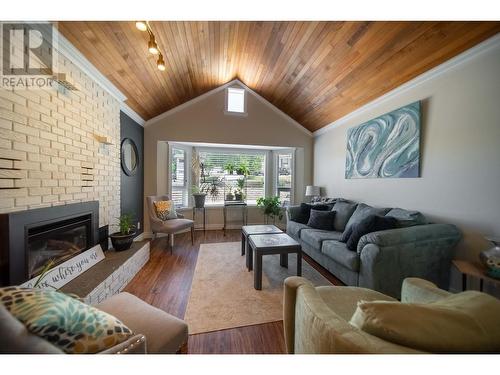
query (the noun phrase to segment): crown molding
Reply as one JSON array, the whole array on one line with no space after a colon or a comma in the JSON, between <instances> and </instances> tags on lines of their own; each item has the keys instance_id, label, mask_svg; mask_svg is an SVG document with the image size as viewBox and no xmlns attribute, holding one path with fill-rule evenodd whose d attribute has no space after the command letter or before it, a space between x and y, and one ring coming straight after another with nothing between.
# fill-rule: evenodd
<instances>
[{"instance_id":1,"label":"crown molding","mask_svg":"<svg viewBox=\"0 0 500 375\"><path fill-rule=\"evenodd\" d=\"M143 127L146 121L132 109L124 102L121 102L120 105L120 110L130 117L133 120L137 123Z\"/></svg>"},{"instance_id":2,"label":"crown molding","mask_svg":"<svg viewBox=\"0 0 500 375\"><path fill-rule=\"evenodd\" d=\"M392 99L397 96L415 88L430 80L438 77L449 72L491 50L500 47L500 32L494 36L471 48L435 67L425 72L413 79L403 84L357 109L341 118L319 129L312 133L314 137L320 136L348 122L355 117L372 110L378 106Z\"/></svg>"},{"instance_id":3,"label":"crown molding","mask_svg":"<svg viewBox=\"0 0 500 375\"><path fill-rule=\"evenodd\" d=\"M98 84L119 102L121 110L125 112L130 117L143 126L145 120L125 103L127 97L107 78L68 40L61 34L55 25L53 25L54 36L57 41L57 51L62 54L94 81Z\"/></svg>"},{"instance_id":4,"label":"crown molding","mask_svg":"<svg viewBox=\"0 0 500 375\"><path fill-rule=\"evenodd\" d=\"M154 117L146 122L144 126L148 126L187 108L194 104L195 104L210 96L223 90L228 87L237 85L244 89L258 100L276 113L290 122L295 127L309 136L313 137L313 133L282 111L263 97L254 91L238 79L234 79L207 92L192 99L161 114Z\"/></svg>"}]
</instances>

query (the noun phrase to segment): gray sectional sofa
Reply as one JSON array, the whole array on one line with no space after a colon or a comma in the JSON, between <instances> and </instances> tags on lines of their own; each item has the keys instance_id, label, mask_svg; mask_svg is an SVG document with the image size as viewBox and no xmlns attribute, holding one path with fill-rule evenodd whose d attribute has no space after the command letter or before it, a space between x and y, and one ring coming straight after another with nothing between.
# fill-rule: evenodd
<instances>
[{"instance_id":1,"label":"gray sectional sofa","mask_svg":"<svg viewBox=\"0 0 500 375\"><path fill-rule=\"evenodd\" d=\"M297 222L301 212L300 206L291 206L287 208L287 233L301 243L303 251L347 285L365 287L399 298L403 280L407 277L418 277L434 282L443 289L448 289L450 267L453 254L453 249L461 237L461 232L452 224L430 224L421 213L397 208L378 208L338 198L336 199L324 199L321 203L329 204L335 212L334 231L314 229L302 223ZM356 251L350 251L341 240L343 231L372 214L390 216L397 218L398 228L365 234L359 241Z\"/></svg>"}]
</instances>

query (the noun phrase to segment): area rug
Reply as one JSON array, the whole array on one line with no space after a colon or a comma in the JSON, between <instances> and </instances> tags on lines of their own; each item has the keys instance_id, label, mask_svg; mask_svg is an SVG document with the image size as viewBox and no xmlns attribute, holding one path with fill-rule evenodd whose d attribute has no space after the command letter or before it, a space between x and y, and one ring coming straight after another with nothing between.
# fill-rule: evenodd
<instances>
[{"instance_id":1,"label":"area rug","mask_svg":"<svg viewBox=\"0 0 500 375\"><path fill-rule=\"evenodd\" d=\"M283 282L286 277L295 275L296 267L296 255L289 255L289 262L288 269L279 265L279 255L268 255L263 257L263 267L262 290L258 291L253 288L253 272L248 272L245 263L245 256L241 256L241 242L229 242L227 243L201 244L200 248L185 316L189 329L189 334L194 334L258 324L283 320ZM302 276L308 279L315 285L332 285L329 281L303 260L302 265Z\"/></svg>"}]
</instances>

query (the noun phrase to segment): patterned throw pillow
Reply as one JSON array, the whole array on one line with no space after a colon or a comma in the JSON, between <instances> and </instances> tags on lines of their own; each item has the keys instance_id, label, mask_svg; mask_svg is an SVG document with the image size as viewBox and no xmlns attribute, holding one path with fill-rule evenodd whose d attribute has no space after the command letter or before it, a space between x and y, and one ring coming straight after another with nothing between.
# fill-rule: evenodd
<instances>
[{"instance_id":1,"label":"patterned throw pillow","mask_svg":"<svg viewBox=\"0 0 500 375\"><path fill-rule=\"evenodd\" d=\"M0 288L0 301L11 314L25 325L30 332L46 340L67 353L95 353L105 350L125 341L133 335L130 329L113 316L108 314L67 295L56 291L15 287Z\"/></svg>"},{"instance_id":2,"label":"patterned throw pillow","mask_svg":"<svg viewBox=\"0 0 500 375\"><path fill-rule=\"evenodd\" d=\"M152 203L154 203L154 207L157 215L160 220L164 221L177 218L177 214L175 210L174 202L171 200L167 200L169 201L156 201Z\"/></svg>"}]
</instances>

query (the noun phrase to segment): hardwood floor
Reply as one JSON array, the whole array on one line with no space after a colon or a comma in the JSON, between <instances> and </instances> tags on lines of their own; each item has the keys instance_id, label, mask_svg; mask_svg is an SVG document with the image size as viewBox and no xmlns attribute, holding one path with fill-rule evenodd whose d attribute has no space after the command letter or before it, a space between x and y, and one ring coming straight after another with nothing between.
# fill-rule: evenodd
<instances>
[{"instance_id":1,"label":"hardwood floor","mask_svg":"<svg viewBox=\"0 0 500 375\"><path fill-rule=\"evenodd\" d=\"M180 318L184 318L200 244L205 243L232 242L241 240L241 232L237 230L228 230L225 237L222 231L195 232L195 245L191 245L190 233L176 235L173 254L170 253L166 237L151 241L151 253L150 260L124 290L135 295L154 306ZM187 353L192 354L275 354L285 353L285 347L282 321L193 335L189 337ZM308 257L303 258L335 285L341 285L342 283Z\"/></svg>"}]
</instances>

